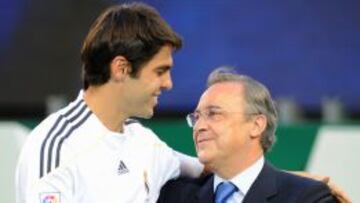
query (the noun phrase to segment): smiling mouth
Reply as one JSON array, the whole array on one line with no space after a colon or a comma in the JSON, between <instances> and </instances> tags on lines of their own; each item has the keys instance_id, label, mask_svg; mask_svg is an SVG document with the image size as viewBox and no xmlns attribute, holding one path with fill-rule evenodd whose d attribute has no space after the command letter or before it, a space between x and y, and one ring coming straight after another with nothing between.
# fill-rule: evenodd
<instances>
[{"instance_id":1,"label":"smiling mouth","mask_svg":"<svg viewBox=\"0 0 360 203\"><path fill-rule=\"evenodd\" d=\"M161 92L157 92L152 95L158 97L161 95Z\"/></svg>"},{"instance_id":2,"label":"smiling mouth","mask_svg":"<svg viewBox=\"0 0 360 203\"><path fill-rule=\"evenodd\" d=\"M202 144L212 140L211 138L201 138L197 140L197 144Z\"/></svg>"},{"instance_id":3,"label":"smiling mouth","mask_svg":"<svg viewBox=\"0 0 360 203\"><path fill-rule=\"evenodd\" d=\"M160 96L160 93L155 93L157 94L153 94L153 98L155 102L155 106L158 102L158 100Z\"/></svg>"},{"instance_id":4,"label":"smiling mouth","mask_svg":"<svg viewBox=\"0 0 360 203\"><path fill-rule=\"evenodd\" d=\"M158 102L158 96L155 96L153 97L154 103L156 106Z\"/></svg>"}]
</instances>

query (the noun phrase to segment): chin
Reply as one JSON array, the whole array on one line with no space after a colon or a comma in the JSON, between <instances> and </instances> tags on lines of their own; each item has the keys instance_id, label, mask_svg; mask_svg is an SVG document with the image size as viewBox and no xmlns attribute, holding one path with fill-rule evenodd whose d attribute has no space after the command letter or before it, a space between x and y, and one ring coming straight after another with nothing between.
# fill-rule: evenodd
<instances>
[{"instance_id":1,"label":"chin","mask_svg":"<svg viewBox=\"0 0 360 203\"><path fill-rule=\"evenodd\" d=\"M142 118L149 119L153 117L153 114L149 114L147 115L146 115Z\"/></svg>"},{"instance_id":2,"label":"chin","mask_svg":"<svg viewBox=\"0 0 360 203\"><path fill-rule=\"evenodd\" d=\"M210 157L205 151L199 150L197 153L198 158L201 163L205 165L209 163L211 159Z\"/></svg>"},{"instance_id":3,"label":"chin","mask_svg":"<svg viewBox=\"0 0 360 203\"><path fill-rule=\"evenodd\" d=\"M150 111L139 113L138 117L146 119L150 119L152 116L153 118L154 112L152 109L151 111Z\"/></svg>"}]
</instances>

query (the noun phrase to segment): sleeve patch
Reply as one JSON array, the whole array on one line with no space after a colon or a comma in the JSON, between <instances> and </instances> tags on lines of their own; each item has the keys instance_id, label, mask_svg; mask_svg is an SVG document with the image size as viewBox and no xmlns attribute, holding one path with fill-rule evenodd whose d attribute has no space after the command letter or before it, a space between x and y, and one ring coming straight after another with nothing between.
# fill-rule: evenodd
<instances>
[{"instance_id":1,"label":"sleeve patch","mask_svg":"<svg viewBox=\"0 0 360 203\"><path fill-rule=\"evenodd\" d=\"M38 202L43 203L61 203L60 200L60 192L42 192L41 194L40 192L39 198L40 196L40 201Z\"/></svg>"}]
</instances>

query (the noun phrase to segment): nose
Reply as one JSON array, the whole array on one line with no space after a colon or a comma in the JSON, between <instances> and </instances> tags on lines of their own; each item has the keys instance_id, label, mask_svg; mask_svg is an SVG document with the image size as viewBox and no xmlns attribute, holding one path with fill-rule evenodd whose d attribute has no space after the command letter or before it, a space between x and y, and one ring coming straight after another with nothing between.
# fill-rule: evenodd
<instances>
[{"instance_id":1,"label":"nose","mask_svg":"<svg viewBox=\"0 0 360 203\"><path fill-rule=\"evenodd\" d=\"M194 133L204 131L207 129L208 125L208 124L204 118L203 116L200 116L195 123L193 127L193 131Z\"/></svg>"},{"instance_id":2,"label":"nose","mask_svg":"<svg viewBox=\"0 0 360 203\"><path fill-rule=\"evenodd\" d=\"M170 72L170 70L168 73L164 75L164 77L162 81L162 88L166 90L168 90L172 89L173 85L172 78Z\"/></svg>"},{"instance_id":3,"label":"nose","mask_svg":"<svg viewBox=\"0 0 360 203\"><path fill-rule=\"evenodd\" d=\"M196 141L198 136L203 132L207 131L208 124L207 124L206 120L201 117L200 117L194 125L193 128L193 137L194 143L197 143L197 141Z\"/></svg>"}]
</instances>

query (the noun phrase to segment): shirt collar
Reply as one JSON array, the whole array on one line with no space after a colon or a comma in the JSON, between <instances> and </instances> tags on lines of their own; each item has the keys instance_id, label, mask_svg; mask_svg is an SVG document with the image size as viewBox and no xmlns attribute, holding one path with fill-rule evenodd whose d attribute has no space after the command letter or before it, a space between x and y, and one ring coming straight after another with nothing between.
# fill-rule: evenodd
<instances>
[{"instance_id":1,"label":"shirt collar","mask_svg":"<svg viewBox=\"0 0 360 203\"><path fill-rule=\"evenodd\" d=\"M238 174L229 180L226 180L220 177L215 174L214 179L214 192L215 192L218 185L223 182L226 181L232 182L235 186L236 185L240 192L244 195L248 192L251 186L261 171L263 167L264 163L264 158L262 155L257 161L245 170L242 172Z\"/></svg>"}]
</instances>

